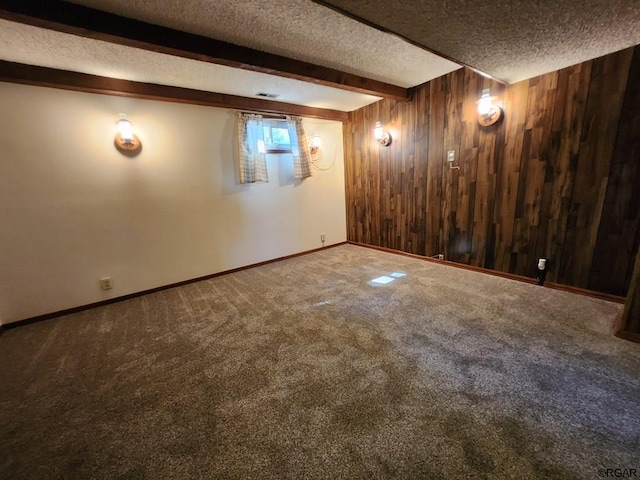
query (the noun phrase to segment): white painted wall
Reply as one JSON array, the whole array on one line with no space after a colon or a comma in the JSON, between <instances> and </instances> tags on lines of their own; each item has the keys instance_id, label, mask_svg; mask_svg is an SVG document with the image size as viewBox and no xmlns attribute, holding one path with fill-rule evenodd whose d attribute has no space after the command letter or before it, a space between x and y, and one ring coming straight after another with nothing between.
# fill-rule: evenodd
<instances>
[{"instance_id":1,"label":"white painted wall","mask_svg":"<svg viewBox=\"0 0 640 480\"><path fill-rule=\"evenodd\" d=\"M46 88L0 83L0 156L0 322L7 323L144 290L320 247L320 233L325 232L327 246L346 240L342 123L310 119L305 120L306 134L321 134L324 166L332 166L301 182L294 181L291 155L268 156L270 184L241 185L237 183L235 125L235 112L231 110L71 92ZM142 152L134 159L122 155L112 146L119 112L126 112L143 144ZM99 277L113 276L114 288L108 292L99 290Z\"/></svg>"}]
</instances>

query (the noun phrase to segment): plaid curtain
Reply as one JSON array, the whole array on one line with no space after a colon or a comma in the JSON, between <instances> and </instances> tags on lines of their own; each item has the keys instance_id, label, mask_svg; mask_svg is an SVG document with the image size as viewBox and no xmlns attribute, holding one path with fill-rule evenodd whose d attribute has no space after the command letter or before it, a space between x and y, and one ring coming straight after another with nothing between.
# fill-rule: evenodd
<instances>
[{"instance_id":1,"label":"plaid curtain","mask_svg":"<svg viewBox=\"0 0 640 480\"><path fill-rule=\"evenodd\" d=\"M268 174L264 143L264 137L262 119L261 115L242 113L238 113L238 149L239 179L241 184L247 183L264 182L268 182Z\"/></svg>"},{"instance_id":2,"label":"plaid curtain","mask_svg":"<svg viewBox=\"0 0 640 480\"><path fill-rule=\"evenodd\" d=\"M291 142L294 165L294 177L297 179L303 179L312 175L311 170L311 160L306 136L303 128L302 117L297 117L287 116L286 119Z\"/></svg>"}]
</instances>

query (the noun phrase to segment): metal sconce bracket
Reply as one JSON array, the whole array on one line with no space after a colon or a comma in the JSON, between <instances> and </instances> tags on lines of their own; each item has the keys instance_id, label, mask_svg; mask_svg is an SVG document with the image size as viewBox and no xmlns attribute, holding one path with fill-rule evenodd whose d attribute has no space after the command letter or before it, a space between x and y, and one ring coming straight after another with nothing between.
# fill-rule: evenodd
<instances>
[{"instance_id":1,"label":"metal sconce bracket","mask_svg":"<svg viewBox=\"0 0 640 480\"><path fill-rule=\"evenodd\" d=\"M386 131L382 133L382 136L378 141L381 146L389 146L392 142L392 138L390 134L390 133Z\"/></svg>"},{"instance_id":2,"label":"metal sconce bracket","mask_svg":"<svg viewBox=\"0 0 640 480\"><path fill-rule=\"evenodd\" d=\"M131 153L138 152L141 148L141 143L137 136L133 135L132 139L125 139L119 134L117 134L114 140L114 144L116 148L120 151L124 153Z\"/></svg>"}]
</instances>

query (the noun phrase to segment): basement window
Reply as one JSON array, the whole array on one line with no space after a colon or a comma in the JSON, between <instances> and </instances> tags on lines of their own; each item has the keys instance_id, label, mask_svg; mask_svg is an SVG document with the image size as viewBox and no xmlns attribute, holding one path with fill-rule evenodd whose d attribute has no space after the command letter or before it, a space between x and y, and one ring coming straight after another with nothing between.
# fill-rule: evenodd
<instances>
[{"instance_id":1,"label":"basement window","mask_svg":"<svg viewBox=\"0 0 640 480\"><path fill-rule=\"evenodd\" d=\"M263 134L264 138L265 152L273 154L292 153L292 149L288 126L286 120L276 119L263 119Z\"/></svg>"}]
</instances>

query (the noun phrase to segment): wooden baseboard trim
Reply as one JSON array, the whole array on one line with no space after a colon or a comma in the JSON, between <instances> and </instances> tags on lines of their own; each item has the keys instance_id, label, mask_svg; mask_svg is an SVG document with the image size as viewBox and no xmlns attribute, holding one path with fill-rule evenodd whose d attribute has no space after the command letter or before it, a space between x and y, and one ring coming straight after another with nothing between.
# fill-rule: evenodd
<instances>
[{"instance_id":1,"label":"wooden baseboard trim","mask_svg":"<svg viewBox=\"0 0 640 480\"><path fill-rule=\"evenodd\" d=\"M500 271L443 260L433 258L405 252L388 248L356 242L348 241L347 243L354 245L390 253L418 259L445 265L457 268L509 279L530 284L538 284L537 280L532 278ZM609 301L624 304L626 298L618 296L575 287L551 282L545 282L544 286L553 289L560 290Z\"/></svg>"},{"instance_id":2,"label":"wooden baseboard trim","mask_svg":"<svg viewBox=\"0 0 640 480\"><path fill-rule=\"evenodd\" d=\"M119 302L157 292L198 282L249 269L301 256L347 244L346 241L330 245L272 259L240 267L203 276L170 284L125 295L110 299L45 314L5 324L0 325L0 336L5 329L6 330L43 321L54 318L87 310Z\"/></svg>"},{"instance_id":3,"label":"wooden baseboard trim","mask_svg":"<svg viewBox=\"0 0 640 480\"><path fill-rule=\"evenodd\" d=\"M631 341L633 342L640 343L640 335L639 333L631 332L624 330L613 333L615 336L625 340Z\"/></svg>"},{"instance_id":4,"label":"wooden baseboard trim","mask_svg":"<svg viewBox=\"0 0 640 480\"><path fill-rule=\"evenodd\" d=\"M563 284L552 282L545 282L545 286L553 289L565 291L578 294L613 302L623 304L625 303L625 297L590 290Z\"/></svg>"}]
</instances>

